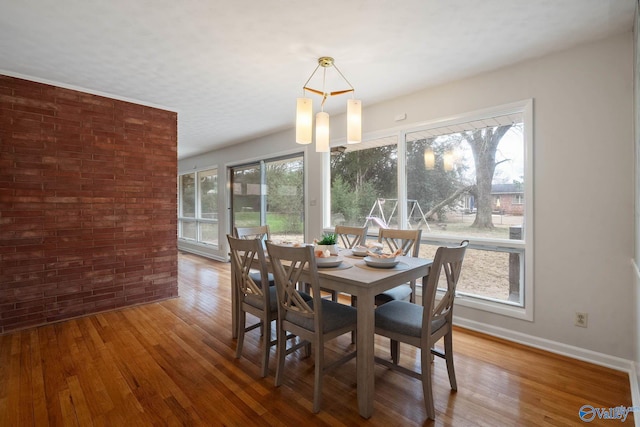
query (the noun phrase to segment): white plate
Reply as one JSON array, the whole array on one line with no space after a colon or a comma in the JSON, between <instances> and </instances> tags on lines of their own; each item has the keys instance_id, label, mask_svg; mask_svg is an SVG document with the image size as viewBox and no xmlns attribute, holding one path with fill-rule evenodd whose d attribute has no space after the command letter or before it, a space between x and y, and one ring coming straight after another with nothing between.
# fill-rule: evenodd
<instances>
[{"instance_id":1,"label":"white plate","mask_svg":"<svg viewBox=\"0 0 640 427\"><path fill-rule=\"evenodd\" d=\"M365 263L369 266L377 268L392 268L397 265L399 261L394 258L373 258L368 256L364 258Z\"/></svg>"},{"instance_id":2,"label":"white plate","mask_svg":"<svg viewBox=\"0 0 640 427\"><path fill-rule=\"evenodd\" d=\"M333 256L324 258L318 257L316 257L316 263L319 268L324 268L335 267L339 266L342 262L343 258L339 256Z\"/></svg>"}]
</instances>

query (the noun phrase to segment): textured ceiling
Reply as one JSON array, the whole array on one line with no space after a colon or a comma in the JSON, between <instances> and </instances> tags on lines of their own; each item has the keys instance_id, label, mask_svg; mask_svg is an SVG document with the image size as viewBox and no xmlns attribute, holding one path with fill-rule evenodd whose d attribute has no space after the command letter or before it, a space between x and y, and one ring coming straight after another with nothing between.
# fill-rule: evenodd
<instances>
[{"instance_id":1,"label":"textured ceiling","mask_svg":"<svg viewBox=\"0 0 640 427\"><path fill-rule=\"evenodd\" d=\"M295 0L0 0L0 73L43 81L178 111L179 154L181 158L292 127L294 121L295 100L320 56L334 56L336 64L356 89L356 94L366 106L412 91L483 72L588 41L631 30L636 0L325 0L318 2ZM344 102L326 102L329 113L344 111Z\"/></svg>"}]
</instances>

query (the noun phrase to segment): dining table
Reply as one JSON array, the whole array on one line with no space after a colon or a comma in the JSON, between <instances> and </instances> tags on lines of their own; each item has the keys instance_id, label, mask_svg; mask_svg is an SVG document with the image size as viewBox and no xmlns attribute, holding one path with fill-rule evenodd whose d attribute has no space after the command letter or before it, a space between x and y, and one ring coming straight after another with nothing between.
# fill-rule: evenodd
<instances>
[{"instance_id":1,"label":"dining table","mask_svg":"<svg viewBox=\"0 0 640 427\"><path fill-rule=\"evenodd\" d=\"M364 418L370 418L373 414L375 383L374 369L375 365L374 347L375 339L375 296L387 290L399 285L422 278L422 283L427 283L427 279L433 260L424 258L401 256L396 257L397 262L394 266L374 267L367 264L363 257L354 255L350 249L341 249L338 255L342 262L334 267L318 267L318 274L322 288L352 295L357 297L356 371L357 395L359 414ZM238 298L232 291L233 336L237 336L236 325L237 302ZM301 280L305 278L303 273Z\"/></svg>"}]
</instances>

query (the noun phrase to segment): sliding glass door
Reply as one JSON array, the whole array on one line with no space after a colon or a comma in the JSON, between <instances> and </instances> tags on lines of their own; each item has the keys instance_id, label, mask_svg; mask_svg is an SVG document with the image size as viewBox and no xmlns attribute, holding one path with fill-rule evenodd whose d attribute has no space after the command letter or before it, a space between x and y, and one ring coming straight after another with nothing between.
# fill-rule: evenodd
<instances>
[{"instance_id":1,"label":"sliding glass door","mask_svg":"<svg viewBox=\"0 0 640 427\"><path fill-rule=\"evenodd\" d=\"M304 239L304 160L302 155L281 158L269 159L254 163L230 167L231 187L231 226L241 227L254 226L265 224L269 225L273 240L298 242L302 243Z\"/></svg>"}]
</instances>

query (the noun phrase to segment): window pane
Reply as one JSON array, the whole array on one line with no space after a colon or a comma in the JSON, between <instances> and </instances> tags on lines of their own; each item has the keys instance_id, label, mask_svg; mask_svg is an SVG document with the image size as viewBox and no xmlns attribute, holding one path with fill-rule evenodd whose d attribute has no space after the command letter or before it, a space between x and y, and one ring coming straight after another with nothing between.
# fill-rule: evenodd
<instances>
[{"instance_id":1,"label":"window pane","mask_svg":"<svg viewBox=\"0 0 640 427\"><path fill-rule=\"evenodd\" d=\"M475 249L467 249L466 251L460 278L457 287L457 292L480 297L521 304L520 294L521 276L523 256L518 251L514 253ZM422 244L420 250L420 256L433 259L438 246ZM445 290L446 285L446 277L440 277L439 289Z\"/></svg>"},{"instance_id":2,"label":"window pane","mask_svg":"<svg viewBox=\"0 0 640 427\"><path fill-rule=\"evenodd\" d=\"M195 218L195 173L189 173L191 174L180 175L179 183L180 189L180 198L181 202L180 209L180 216L182 217Z\"/></svg>"},{"instance_id":3,"label":"window pane","mask_svg":"<svg viewBox=\"0 0 640 427\"><path fill-rule=\"evenodd\" d=\"M199 218L218 220L218 200L217 169L212 169L210 170L202 171L198 173L199 182L200 204L200 214Z\"/></svg>"},{"instance_id":4,"label":"window pane","mask_svg":"<svg viewBox=\"0 0 640 427\"><path fill-rule=\"evenodd\" d=\"M239 227L257 226L261 225L260 215L261 199L261 183L260 164L249 166L232 168L232 205L233 225Z\"/></svg>"},{"instance_id":5,"label":"window pane","mask_svg":"<svg viewBox=\"0 0 640 427\"><path fill-rule=\"evenodd\" d=\"M331 226L340 225L348 225L361 226L368 224L370 233L377 234L379 227L384 226L394 228L398 227L397 208L397 140L395 136L349 146L342 153L334 153L331 158Z\"/></svg>"},{"instance_id":6,"label":"window pane","mask_svg":"<svg viewBox=\"0 0 640 427\"><path fill-rule=\"evenodd\" d=\"M194 221L181 221L182 238L196 240L197 235L196 222Z\"/></svg>"},{"instance_id":7,"label":"window pane","mask_svg":"<svg viewBox=\"0 0 640 427\"><path fill-rule=\"evenodd\" d=\"M266 162L266 186L267 222L274 240L286 240L300 243L304 242L304 168L303 157L296 157Z\"/></svg>"},{"instance_id":8,"label":"window pane","mask_svg":"<svg viewBox=\"0 0 640 427\"><path fill-rule=\"evenodd\" d=\"M200 242L214 245L218 245L218 223L211 223L199 222L200 232Z\"/></svg>"},{"instance_id":9,"label":"window pane","mask_svg":"<svg viewBox=\"0 0 640 427\"><path fill-rule=\"evenodd\" d=\"M421 225L428 233L467 237L472 236L500 239L510 239L510 227L522 228L524 209L524 143L521 123L432 136L424 131L407 134L407 189L410 208L415 207L409 225Z\"/></svg>"},{"instance_id":10,"label":"window pane","mask_svg":"<svg viewBox=\"0 0 640 427\"><path fill-rule=\"evenodd\" d=\"M496 242L511 240L524 241L524 141L521 114L514 114L413 132L406 134L407 168L406 172L409 220L408 226L423 228L423 237L434 243L441 237L443 246L453 239L466 239L483 238L493 250L484 250L481 243L476 243L476 249L467 249L462 275L457 291L478 297L522 303L521 265L524 252L519 250L495 250ZM427 256L432 257L436 249L432 246L432 254Z\"/></svg>"}]
</instances>

